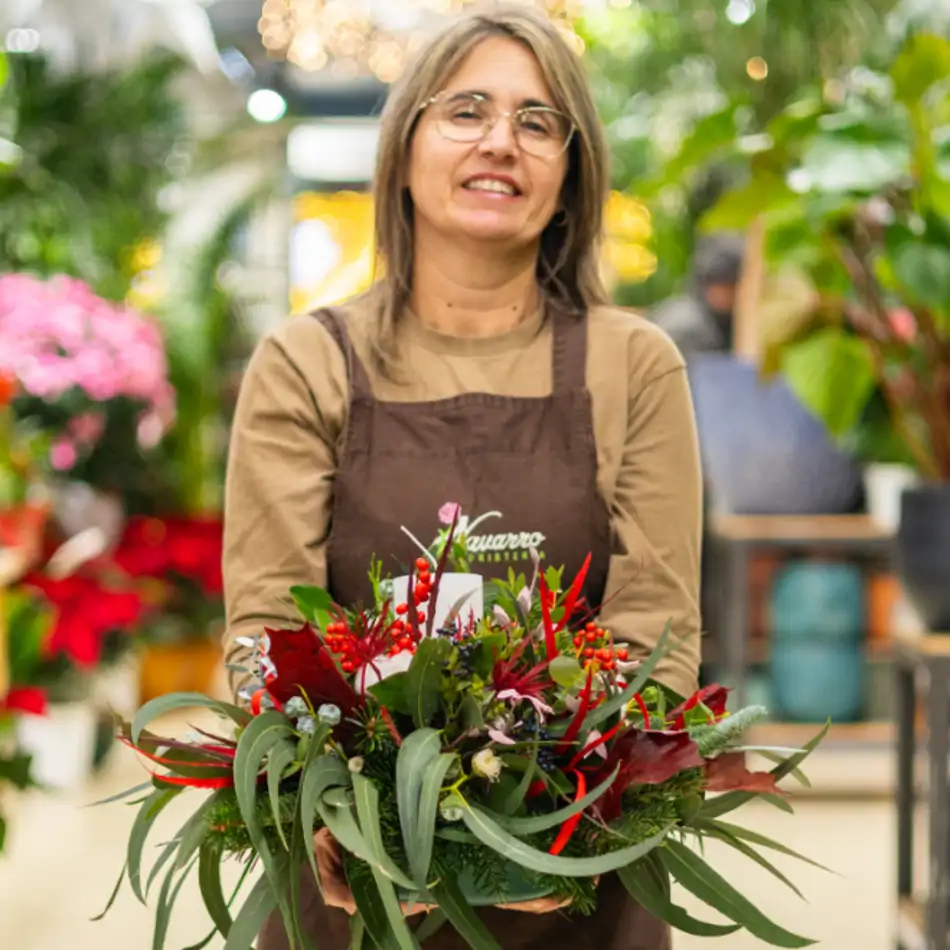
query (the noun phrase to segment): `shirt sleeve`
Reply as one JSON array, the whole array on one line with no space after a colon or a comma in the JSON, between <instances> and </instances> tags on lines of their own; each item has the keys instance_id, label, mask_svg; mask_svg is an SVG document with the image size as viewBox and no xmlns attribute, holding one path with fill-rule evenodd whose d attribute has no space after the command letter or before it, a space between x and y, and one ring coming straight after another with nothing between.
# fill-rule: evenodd
<instances>
[{"instance_id":1,"label":"shirt sleeve","mask_svg":"<svg viewBox=\"0 0 950 950\"><path fill-rule=\"evenodd\" d=\"M225 651L227 663L243 665L249 653L236 639L261 634L265 626L301 623L288 590L296 584L325 585L327 578L325 547L330 525L330 509L336 462L335 428L322 402L346 403L339 391L322 392L310 380L320 380L325 389L343 366L342 355L318 346L322 332L315 320L304 330L306 341L267 336L255 350L244 377L233 424L226 483L223 569L226 616ZM236 693L249 677L232 671L229 679ZM305 368L291 356L291 351L307 355Z\"/></svg>"},{"instance_id":2,"label":"shirt sleeve","mask_svg":"<svg viewBox=\"0 0 950 950\"><path fill-rule=\"evenodd\" d=\"M685 698L695 690L698 680L701 628L699 598L702 533L702 485L697 432L685 368L681 364L646 382L632 398L628 411L628 432L611 507L613 549L600 621L616 638L632 644L631 659L643 659L652 651L667 623L671 621L673 638L680 642L660 662L653 675L656 680Z\"/></svg>"}]
</instances>

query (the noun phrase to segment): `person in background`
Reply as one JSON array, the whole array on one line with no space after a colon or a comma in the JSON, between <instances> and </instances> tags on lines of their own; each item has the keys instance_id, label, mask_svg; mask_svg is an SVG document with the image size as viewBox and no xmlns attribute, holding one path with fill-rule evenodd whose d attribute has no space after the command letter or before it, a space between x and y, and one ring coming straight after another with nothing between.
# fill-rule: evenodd
<instances>
[{"instance_id":1,"label":"person in background","mask_svg":"<svg viewBox=\"0 0 950 950\"><path fill-rule=\"evenodd\" d=\"M733 345L733 315L743 260L744 242L741 236L725 233L707 236L701 240L694 255L691 279L686 292L660 303L648 314L648 318L668 335L687 359L694 354L706 352L731 352Z\"/></svg>"}]
</instances>

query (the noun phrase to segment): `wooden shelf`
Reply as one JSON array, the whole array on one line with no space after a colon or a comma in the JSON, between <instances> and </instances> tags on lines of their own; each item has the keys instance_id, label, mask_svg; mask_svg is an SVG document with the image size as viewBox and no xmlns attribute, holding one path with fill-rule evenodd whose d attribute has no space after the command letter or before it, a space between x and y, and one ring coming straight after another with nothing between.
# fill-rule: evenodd
<instances>
[{"instance_id":1,"label":"wooden shelf","mask_svg":"<svg viewBox=\"0 0 950 950\"><path fill-rule=\"evenodd\" d=\"M917 631L897 630L894 635L895 647L903 653L924 657L950 657L950 634L922 633Z\"/></svg>"},{"instance_id":2,"label":"wooden shelf","mask_svg":"<svg viewBox=\"0 0 950 950\"><path fill-rule=\"evenodd\" d=\"M832 746L851 746L859 748L891 747L896 739L896 729L890 721L865 721L864 722L833 724L828 734L816 751ZM775 722L753 727L749 732L748 745L770 745L795 748L803 746L822 728L822 723L791 723Z\"/></svg>"},{"instance_id":3,"label":"wooden shelf","mask_svg":"<svg viewBox=\"0 0 950 950\"><path fill-rule=\"evenodd\" d=\"M724 515L712 517L710 525L712 533L723 540L736 541L766 545L842 543L890 542L894 536L880 527L866 515L804 516L760 516Z\"/></svg>"}]
</instances>

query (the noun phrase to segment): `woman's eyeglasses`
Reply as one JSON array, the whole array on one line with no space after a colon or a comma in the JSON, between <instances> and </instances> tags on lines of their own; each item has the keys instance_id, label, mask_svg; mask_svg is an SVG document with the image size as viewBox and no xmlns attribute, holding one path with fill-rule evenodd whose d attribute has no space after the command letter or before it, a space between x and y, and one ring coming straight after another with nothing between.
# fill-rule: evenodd
<instances>
[{"instance_id":1,"label":"woman's eyeglasses","mask_svg":"<svg viewBox=\"0 0 950 950\"><path fill-rule=\"evenodd\" d=\"M471 93L453 94L440 93L424 104L423 109L430 109L434 117L437 129L444 138L454 142L475 144L486 138L500 119L510 119L518 147L526 153L542 159L556 159L567 149L575 131L575 124L568 116L548 106L529 106L510 112L501 111L486 97Z\"/></svg>"}]
</instances>

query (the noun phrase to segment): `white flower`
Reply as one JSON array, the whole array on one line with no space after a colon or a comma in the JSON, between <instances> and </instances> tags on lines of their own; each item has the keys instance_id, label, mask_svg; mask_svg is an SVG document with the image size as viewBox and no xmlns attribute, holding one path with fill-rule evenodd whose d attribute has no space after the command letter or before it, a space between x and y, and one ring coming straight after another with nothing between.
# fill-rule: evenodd
<instances>
[{"instance_id":1,"label":"white flower","mask_svg":"<svg viewBox=\"0 0 950 950\"><path fill-rule=\"evenodd\" d=\"M360 756L355 756L350 758L347 763L349 771L355 774L358 774L362 772L364 765L364 759Z\"/></svg>"},{"instance_id":2,"label":"white flower","mask_svg":"<svg viewBox=\"0 0 950 950\"><path fill-rule=\"evenodd\" d=\"M473 757L472 764L475 773L484 777L493 782L497 780L500 776L503 765L502 760L496 756L494 752L489 748L485 748L476 753Z\"/></svg>"}]
</instances>

